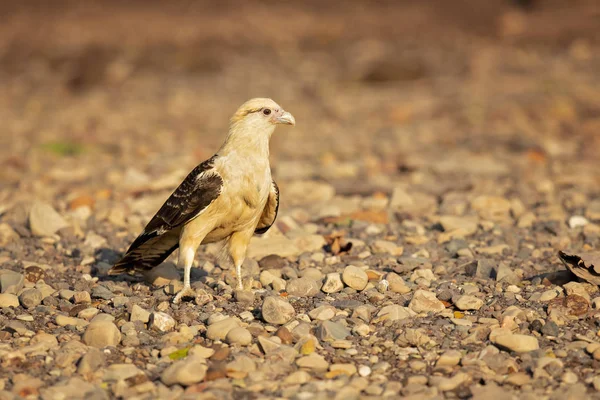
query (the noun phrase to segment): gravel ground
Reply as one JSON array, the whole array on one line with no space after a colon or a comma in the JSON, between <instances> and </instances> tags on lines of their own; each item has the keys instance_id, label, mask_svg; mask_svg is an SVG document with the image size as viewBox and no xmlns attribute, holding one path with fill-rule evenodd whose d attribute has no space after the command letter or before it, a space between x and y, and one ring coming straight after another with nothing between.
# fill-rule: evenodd
<instances>
[{"instance_id":1,"label":"gravel ground","mask_svg":"<svg viewBox=\"0 0 600 400\"><path fill-rule=\"evenodd\" d=\"M476 2L372 2L305 2L191 3L59 2L52 8L1 4L0 42L0 399L176 399L332 399L408 398L413 399L600 399L600 294L597 286L578 279L563 266L556 253L585 254L600 245L600 40L596 2L582 0L564 9L559 2ZM226 133L228 117L247 97L270 96L296 116L297 127L277 130L272 142L272 168L282 194L278 222L265 236L254 238L243 271L246 290L236 292L234 270L219 259L220 246L201 246L192 275L197 299L176 305L171 300L180 287L181 272L171 258L146 276L109 276L105 274L187 172L214 152Z\"/></svg>"}]
</instances>

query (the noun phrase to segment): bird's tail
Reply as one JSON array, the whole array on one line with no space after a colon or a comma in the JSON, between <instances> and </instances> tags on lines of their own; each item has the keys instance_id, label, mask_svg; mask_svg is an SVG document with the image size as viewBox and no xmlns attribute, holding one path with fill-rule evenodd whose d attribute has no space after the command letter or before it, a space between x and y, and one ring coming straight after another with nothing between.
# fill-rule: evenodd
<instances>
[{"instance_id":1,"label":"bird's tail","mask_svg":"<svg viewBox=\"0 0 600 400\"><path fill-rule=\"evenodd\" d=\"M122 259L115 263L108 272L109 275L116 275L126 273L146 272L150 270L154 267L160 264L174 251L179 247L178 238L174 235L164 235L155 237L140 244L134 242L130 248L122 258Z\"/></svg>"}]
</instances>

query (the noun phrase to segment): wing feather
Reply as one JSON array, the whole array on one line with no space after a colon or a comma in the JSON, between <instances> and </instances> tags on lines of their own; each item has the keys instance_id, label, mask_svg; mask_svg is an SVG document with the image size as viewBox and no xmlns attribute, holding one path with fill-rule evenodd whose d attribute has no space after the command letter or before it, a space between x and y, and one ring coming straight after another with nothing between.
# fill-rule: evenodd
<instances>
[{"instance_id":1,"label":"wing feather","mask_svg":"<svg viewBox=\"0 0 600 400\"><path fill-rule=\"evenodd\" d=\"M178 248L179 234L182 226L197 216L220 195L223 183L223 179L214 168L215 155L192 170L166 201L146 226L142 233L135 239L121 260L112 267L109 273L114 274L135 270L148 270L164 261L174 250Z\"/></svg>"},{"instance_id":2,"label":"wing feather","mask_svg":"<svg viewBox=\"0 0 600 400\"><path fill-rule=\"evenodd\" d=\"M279 190L278 186L275 181L272 181L272 185L267 202L263 211L261 217L257 226L255 230L255 234L262 234L266 233L275 221L278 213L279 205Z\"/></svg>"}]
</instances>

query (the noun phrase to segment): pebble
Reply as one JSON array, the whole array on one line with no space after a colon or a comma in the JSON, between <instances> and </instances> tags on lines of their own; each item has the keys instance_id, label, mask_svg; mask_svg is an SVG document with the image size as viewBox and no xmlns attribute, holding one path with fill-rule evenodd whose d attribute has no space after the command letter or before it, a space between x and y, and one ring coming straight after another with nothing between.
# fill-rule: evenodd
<instances>
[{"instance_id":1,"label":"pebble","mask_svg":"<svg viewBox=\"0 0 600 400\"><path fill-rule=\"evenodd\" d=\"M410 308L397 305L389 305L381 308L377 315L377 319L372 322L389 321L395 321L410 318L418 314Z\"/></svg>"},{"instance_id":2,"label":"pebble","mask_svg":"<svg viewBox=\"0 0 600 400\"><path fill-rule=\"evenodd\" d=\"M7 293L3 293L1 294L0 295L0 308L14 307L13 308L20 306L19 299L16 295Z\"/></svg>"},{"instance_id":3,"label":"pebble","mask_svg":"<svg viewBox=\"0 0 600 400\"><path fill-rule=\"evenodd\" d=\"M318 307L310 311L308 315L313 320L319 320L321 321L328 320L332 319L335 315L336 311L336 308L328 305L324 305L319 307Z\"/></svg>"},{"instance_id":4,"label":"pebble","mask_svg":"<svg viewBox=\"0 0 600 400\"><path fill-rule=\"evenodd\" d=\"M114 323L107 321L96 321L89 324L83 336L83 342L88 345L94 347L101 348L109 346L117 346L121 340L121 333Z\"/></svg>"},{"instance_id":5,"label":"pebble","mask_svg":"<svg viewBox=\"0 0 600 400\"><path fill-rule=\"evenodd\" d=\"M68 226L68 224L62 216L49 204L40 202L35 202L32 206L29 215L29 227L34 236L51 236L59 230Z\"/></svg>"},{"instance_id":6,"label":"pebble","mask_svg":"<svg viewBox=\"0 0 600 400\"><path fill-rule=\"evenodd\" d=\"M91 303L91 296L89 292L85 291L78 291L80 292L75 292L72 297L73 297L73 302L76 304L84 304Z\"/></svg>"},{"instance_id":7,"label":"pebble","mask_svg":"<svg viewBox=\"0 0 600 400\"><path fill-rule=\"evenodd\" d=\"M320 322L315 331L315 334L320 340L325 341L343 340L344 339L351 335L350 330L339 322L327 321Z\"/></svg>"},{"instance_id":8,"label":"pebble","mask_svg":"<svg viewBox=\"0 0 600 400\"><path fill-rule=\"evenodd\" d=\"M160 376L162 383L168 386L179 384L177 385L188 386L203 381L206 375L208 369L205 358L189 356L186 359L177 361L164 370Z\"/></svg>"},{"instance_id":9,"label":"pebble","mask_svg":"<svg viewBox=\"0 0 600 400\"><path fill-rule=\"evenodd\" d=\"M412 299L410 302L408 307L413 311L417 313L425 313L432 312L437 313L445 310L445 305L440 301L436 297L435 293L423 290L417 290L414 294Z\"/></svg>"},{"instance_id":10,"label":"pebble","mask_svg":"<svg viewBox=\"0 0 600 400\"><path fill-rule=\"evenodd\" d=\"M341 277L340 273L330 273L326 275L326 278L321 290L326 293L336 293L342 291L344 287Z\"/></svg>"},{"instance_id":11,"label":"pebble","mask_svg":"<svg viewBox=\"0 0 600 400\"><path fill-rule=\"evenodd\" d=\"M24 288L24 275L10 270L2 269L0 272L0 293L5 294L18 294L20 290Z\"/></svg>"},{"instance_id":12,"label":"pebble","mask_svg":"<svg viewBox=\"0 0 600 400\"><path fill-rule=\"evenodd\" d=\"M101 350L94 348L90 348L82 357L78 364L77 372L83 375L93 373L103 366L106 362L106 358L104 354Z\"/></svg>"},{"instance_id":13,"label":"pebble","mask_svg":"<svg viewBox=\"0 0 600 400\"><path fill-rule=\"evenodd\" d=\"M228 332L225 339L227 343L232 344L238 344L242 346L248 346L252 341L252 334L246 328L240 327L235 327Z\"/></svg>"},{"instance_id":14,"label":"pebble","mask_svg":"<svg viewBox=\"0 0 600 400\"><path fill-rule=\"evenodd\" d=\"M436 363L436 366L447 366L452 367L458 365L462 357L461 351L455 350L447 350L440 356Z\"/></svg>"},{"instance_id":15,"label":"pebble","mask_svg":"<svg viewBox=\"0 0 600 400\"><path fill-rule=\"evenodd\" d=\"M39 290L35 289L26 289L20 294L19 299L20 303L24 308L29 309L33 308L41 304L42 300L42 294Z\"/></svg>"},{"instance_id":16,"label":"pebble","mask_svg":"<svg viewBox=\"0 0 600 400\"><path fill-rule=\"evenodd\" d=\"M167 285L173 280L180 280L180 274L178 269L171 263L162 263L145 274L144 277L145 281L150 284L158 287L162 287Z\"/></svg>"},{"instance_id":17,"label":"pebble","mask_svg":"<svg viewBox=\"0 0 600 400\"><path fill-rule=\"evenodd\" d=\"M390 241L382 240L375 240L370 246L373 253L382 253L389 254L393 256L401 256L403 253L403 247L399 246L395 243Z\"/></svg>"},{"instance_id":18,"label":"pebble","mask_svg":"<svg viewBox=\"0 0 600 400\"><path fill-rule=\"evenodd\" d=\"M153 312L150 317L149 324L150 322L150 328L156 331L161 332L169 332L175 328L176 322L173 317L166 313L162 312Z\"/></svg>"},{"instance_id":19,"label":"pebble","mask_svg":"<svg viewBox=\"0 0 600 400\"><path fill-rule=\"evenodd\" d=\"M454 300L454 305L460 310L464 311L469 310L479 310L484 304L483 300L477 297L468 295L464 295L459 297L455 302Z\"/></svg>"},{"instance_id":20,"label":"pebble","mask_svg":"<svg viewBox=\"0 0 600 400\"><path fill-rule=\"evenodd\" d=\"M329 363L322 356L315 353L298 358L295 363L298 367L315 371L322 372L326 371L329 367Z\"/></svg>"},{"instance_id":21,"label":"pebble","mask_svg":"<svg viewBox=\"0 0 600 400\"><path fill-rule=\"evenodd\" d=\"M84 309L79 312L78 311L77 317L86 320L91 320L98 315L99 311L99 310L95 308L90 307Z\"/></svg>"},{"instance_id":22,"label":"pebble","mask_svg":"<svg viewBox=\"0 0 600 400\"><path fill-rule=\"evenodd\" d=\"M56 324L60 326L86 326L90 323L88 321L81 319L67 316L63 315L57 315L55 319Z\"/></svg>"},{"instance_id":23,"label":"pebble","mask_svg":"<svg viewBox=\"0 0 600 400\"><path fill-rule=\"evenodd\" d=\"M144 323L148 323L150 320L151 313L136 304L134 304L131 310L130 321L135 322L135 321L139 321Z\"/></svg>"},{"instance_id":24,"label":"pebble","mask_svg":"<svg viewBox=\"0 0 600 400\"><path fill-rule=\"evenodd\" d=\"M308 277L304 277L302 278L292 279L287 282L286 290L290 296L303 297L312 297L318 294L321 289L321 285L314 280Z\"/></svg>"},{"instance_id":25,"label":"pebble","mask_svg":"<svg viewBox=\"0 0 600 400\"><path fill-rule=\"evenodd\" d=\"M514 352L521 353L530 352L539 349L539 344L538 339L532 336L525 335L521 334L501 334L496 336L490 336L490 341L498 346Z\"/></svg>"},{"instance_id":26,"label":"pebble","mask_svg":"<svg viewBox=\"0 0 600 400\"><path fill-rule=\"evenodd\" d=\"M226 318L210 324L206 332L206 338L213 340L218 340L223 341L227 336L229 332L235 328L239 327L240 323L237 318L226 317Z\"/></svg>"},{"instance_id":27,"label":"pebble","mask_svg":"<svg viewBox=\"0 0 600 400\"><path fill-rule=\"evenodd\" d=\"M360 268L352 265L348 265L344 270L342 275L342 279L345 284L351 288L359 291L363 290L367 286L368 280L368 276L366 272Z\"/></svg>"},{"instance_id":28,"label":"pebble","mask_svg":"<svg viewBox=\"0 0 600 400\"><path fill-rule=\"evenodd\" d=\"M279 325L282 325L288 322L294 317L296 313L292 305L280 297L270 296L265 298L261 308L262 318L268 323Z\"/></svg>"}]
</instances>

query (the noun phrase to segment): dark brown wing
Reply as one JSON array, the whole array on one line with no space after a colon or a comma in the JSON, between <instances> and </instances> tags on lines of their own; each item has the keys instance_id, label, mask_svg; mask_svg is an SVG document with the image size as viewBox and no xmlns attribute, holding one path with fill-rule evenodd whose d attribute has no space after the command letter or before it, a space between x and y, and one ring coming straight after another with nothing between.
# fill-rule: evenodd
<instances>
[{"instance_id":1,"label":"dark brown wing","mask_svg":"<svg viewBox=\"0 0 600 400\"><path fill-rule=\"evenodd\" d=\"M144 230L131 245L122 259L115 264L108 273L117 274L135 270L139 271L148 270L164 261L179 245L179 234L183 225L193 219L219 196L223 182L222 177L213 169L215 156L195 167L171 195L147 225Z\"/></svg>"},{"instance_id":2,"label":"dark brown wing","mask_svg":"<svg viewBox=\"0 0 600 400\"><path fill-rule=\"evenodd\" d=\"M262 234L266 233L273 224L277 216L279 207L279 189L275 181L273 181L270 193L266 204L261 216L258 224L255 230L255 234Z\"/></svg>"}]
</instances>

